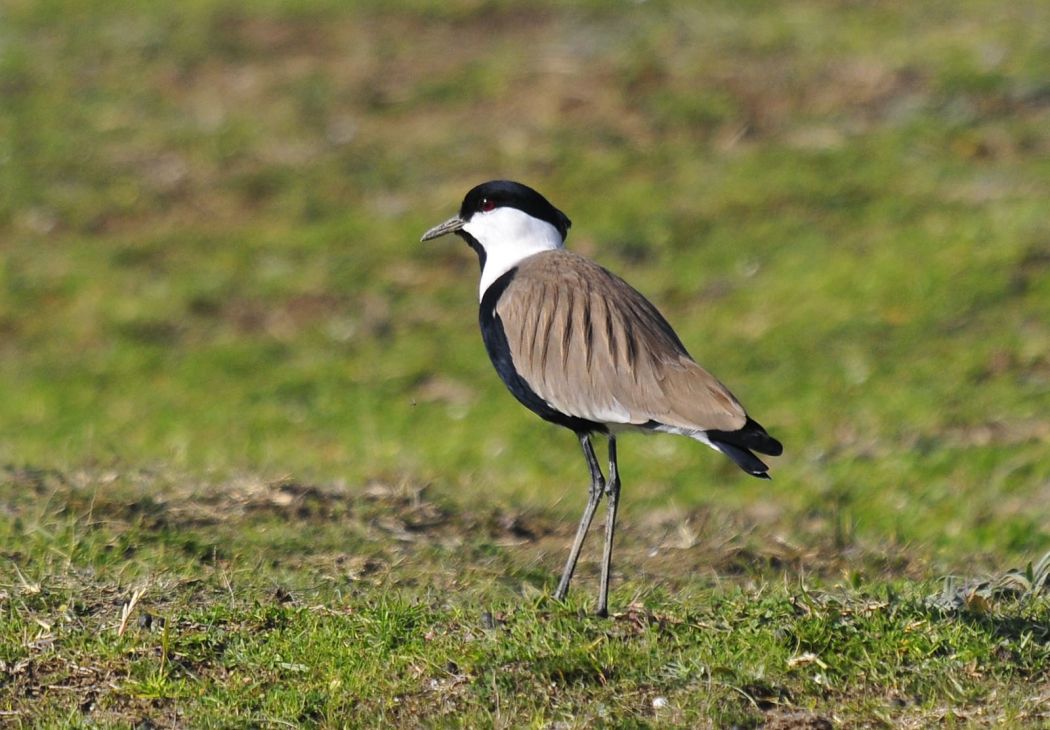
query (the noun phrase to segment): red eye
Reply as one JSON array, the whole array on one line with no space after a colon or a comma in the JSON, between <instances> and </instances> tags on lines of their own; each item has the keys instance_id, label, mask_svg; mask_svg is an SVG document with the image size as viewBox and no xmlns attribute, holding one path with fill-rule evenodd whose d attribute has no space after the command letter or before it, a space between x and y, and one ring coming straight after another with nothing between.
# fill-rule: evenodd
<instances>
[{"instance_id":1,"label":"red eye","mask_svg":"<svg viewBox=\"0 0 1050 730\"><path fill-rule=\"evenodd\" d=\"M488 212L493 210L496 208L496 204L491 200L486 198L481 201L481 210L484 212Z\"/></svg>"}]
</instances>

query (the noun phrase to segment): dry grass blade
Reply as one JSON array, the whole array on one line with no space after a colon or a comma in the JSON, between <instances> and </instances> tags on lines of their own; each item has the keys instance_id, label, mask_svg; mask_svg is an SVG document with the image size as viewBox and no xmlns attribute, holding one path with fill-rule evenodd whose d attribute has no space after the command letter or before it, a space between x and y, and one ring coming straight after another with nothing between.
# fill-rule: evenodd
<instances>
[{"instance_id":1,"label":"dry grass blade","mask_svg":"<svg viewBox=\"0 0 1050 730\"><path fill-rule=\"evenodd\" d=\"M134 589L130 598L127 602L122 605L120 622L117 633L118 636L123 636L126 631L129 621L138 603L147 591L147 586L144 584Z\"/></svg>"}]
</instances>

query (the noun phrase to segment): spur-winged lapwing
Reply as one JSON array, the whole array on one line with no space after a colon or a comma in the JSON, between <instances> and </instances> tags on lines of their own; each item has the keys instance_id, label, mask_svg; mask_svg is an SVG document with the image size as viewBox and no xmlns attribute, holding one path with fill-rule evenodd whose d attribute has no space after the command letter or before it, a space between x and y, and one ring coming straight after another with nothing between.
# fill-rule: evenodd
<instances>
[{"instance_id":1,"label":"spur-winged lapwing","mask_svg":"<svg viewBox=\"0 0 1050 730\"><path fill-rule=\"evenodd\" d=\"M504 384L519 401L542 418L576 432L592 476L589 497L555 596L559 601L565 598L584 540L602 494L608 497L606 532L597 613L606 616L612 547L620 486L615 435L628 429L686 435L722 452L753 477L768 478L768 467L751 452L780 455L783 446L752 419L731 391L694 361L670 325L649 301L620 278L590 260L563 249L571 220L534 189L512 181L490 181L471 189L464 198L458 215L424 233L423 242L454 232L476 252L480 260L480 325L485 347ZM596 433L609 437L609 475L605 479L590 441Z\"/></svg>"}]
</instances>

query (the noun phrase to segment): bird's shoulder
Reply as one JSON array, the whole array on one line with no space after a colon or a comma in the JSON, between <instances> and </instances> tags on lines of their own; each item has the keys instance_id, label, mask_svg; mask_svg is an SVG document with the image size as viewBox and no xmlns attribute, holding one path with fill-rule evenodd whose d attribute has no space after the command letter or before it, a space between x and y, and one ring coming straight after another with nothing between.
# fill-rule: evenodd
<instances>
[{"instance_id":1,"label":"bird's shoulder","mask_svg":"<svg viewBox=\"0 0 1050 730\"><path fill-rule=\"evenodd\" d=\"M519 263L507 288L507 303L514 299L529 301L536 291L576 293L585 297L598 297L612 310L633 309L638 314L653 316L663 322L663 318L649 300L619 276L587 257L565 249L556 249L539 253L525 259Z\"/></svg>"},{"instance_id":2,"label":"bird's shoulder","mask_svg":"<svg viewBox=\"0 0 1050 730\"><path fill-rule=\"evenodd\" d=\"M609 271L591 259L567 249L561 248L539 252L520 261L514 273L513 281L520 285L525 283L539 281L550 283L559 282L580 282L595 281L609 277L618 278Z\"/></svg>"}]
</instances>

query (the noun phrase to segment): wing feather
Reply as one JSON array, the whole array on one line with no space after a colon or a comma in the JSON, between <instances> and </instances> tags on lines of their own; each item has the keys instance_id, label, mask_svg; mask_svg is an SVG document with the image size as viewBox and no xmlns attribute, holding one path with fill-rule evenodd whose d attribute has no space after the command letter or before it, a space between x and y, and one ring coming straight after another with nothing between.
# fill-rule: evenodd
<instances>
[{"instance_id":1,"label":"wing feather","mask_svg":"<svg viewBox=\"0 0 1050 730\"><path fill-rule=\"evenodd\" d=\"M737 430L747 421L744 409L728 389L692 359L669 324L650 302L625 282L593 262L563 249L536 254L522 262L496 307L507 336L515 368L534 392L552 407L568 415L611 424L639 425L655 423L686 430Z\"/></svg>"}]
</instances>

